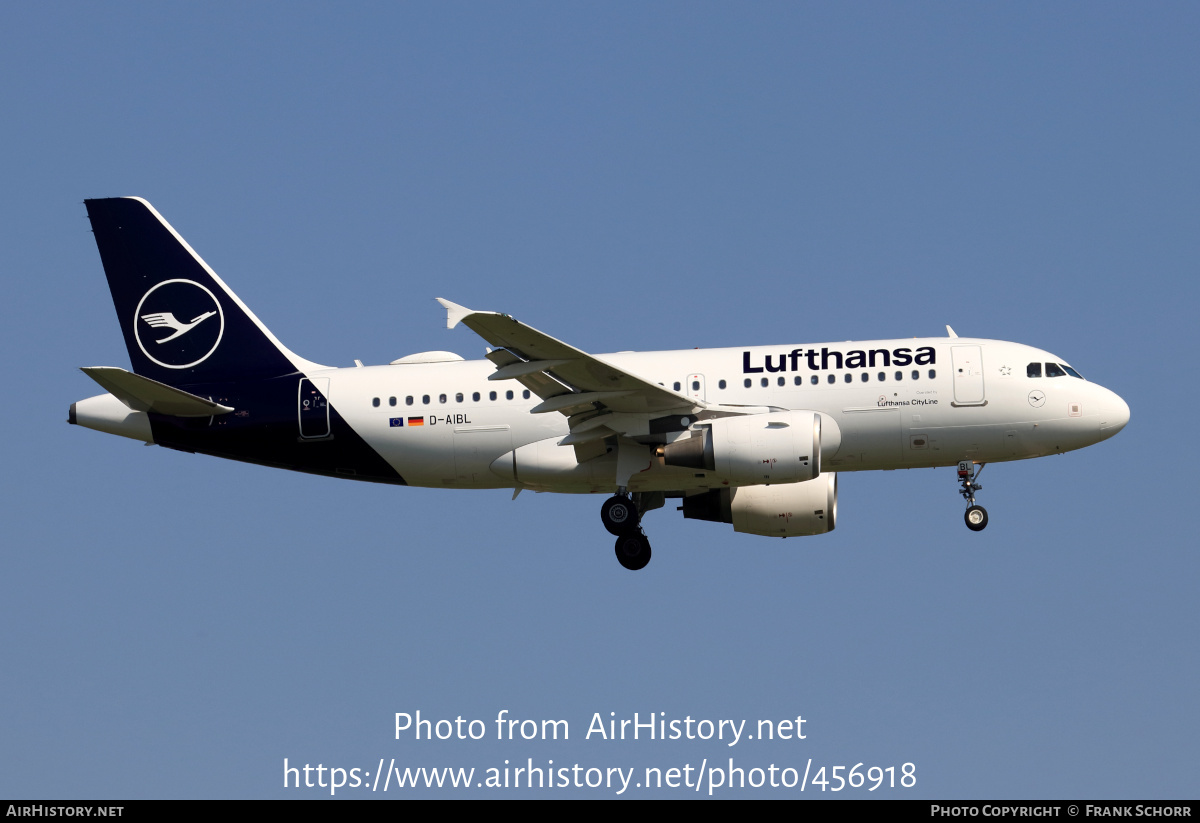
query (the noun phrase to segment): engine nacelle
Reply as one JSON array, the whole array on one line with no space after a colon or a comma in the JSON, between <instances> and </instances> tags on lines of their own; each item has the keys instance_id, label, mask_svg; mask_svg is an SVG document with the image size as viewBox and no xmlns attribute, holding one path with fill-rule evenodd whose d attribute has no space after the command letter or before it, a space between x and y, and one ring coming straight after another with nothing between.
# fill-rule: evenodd
<instances>
[{"instance_id":1,"label":"engine nacelle","mask_svg":"<svg viewBox=\"0 0 1200 823\"><path fill-rule=\"evenodd\" d=\"M779 537L816 535L832 531L836 526L837 494L836 473L827 473L815 479L800 483L718 489L683 498L683 517L732 524L737 532Z\"/></svg>"},{"instance_id":2,"label":"engine nacelle","mask_svg":"<svg viewBox=\"0 0 1200 823\"><path fill-rule=\"evenodd\" d=\"M840 431L832 419L815 411L783 411L783 412L723 417L697 424L693 437L676 441L663 447L661 451L665 465L707 469L737 485L800 483L820 476L822 452L828 456L836 453L840 445Z\"/></svg>"}]
</instances>

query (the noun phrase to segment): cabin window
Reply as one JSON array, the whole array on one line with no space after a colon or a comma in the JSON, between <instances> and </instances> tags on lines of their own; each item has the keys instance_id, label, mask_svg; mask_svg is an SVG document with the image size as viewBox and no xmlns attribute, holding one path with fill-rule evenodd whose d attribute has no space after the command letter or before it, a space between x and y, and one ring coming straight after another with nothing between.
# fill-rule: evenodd
<instances>
[{"instance_id":1,"label":"cabin window","mask_svg":"<svg viewBox=\"0 0 1200 823\"><path fill-rule=\"evenodd\" d=\"M723 379L719 381L718 385L720 389L725 389L727 386L726 380Z\"/></svg>"},{"instance_id":2,"label":"cabin window","mask_svg":"<svg viewBox=\"0 0 1200 823\"><path fill-rule=\"evenodd\" d=\"M903 372L899 371L895 371L895 380L898 381L902 381L903 377Z\"/></svg>"},{"instance_id":3,"label":"cabin window","mask_svg":"<svg viewBox=\"0 0 1200 823\"><path fill-rule=\"evenodd\" d=\"M409 406L413 405L414 401L414 397L412 396L406 396L405 400L405 404Z\"/></svg>"},{"instance_id":4,"label":"cabin window","mask_svg":"<svg viewBox=\"0 0 1200 823\"><path fill-rule=\"evenodd\" d=\"M529 399L531 396L531 391L527 389L522 392L522 397L525 399Z\"/></svg>"},{"instance_id":5,"label":"cabin window","mask_svg":"<svg viewBox=\"0 0 1200 823\"><path fill-rule=\"evenodd\" d=\"M427 406L430 402L430 396L428 395L423 395L422 398L422 403Z\"/></svg>"},{"instance_id":6,"label":"cabin window","mask_svg":"<svg viewBox=\"0 0 1200 823\"><path fill-rule=\"evenodd\" d=\"M886 373L884 372L879 372L877 376L878 381L883 383L886 379Z\"/></svg>"},{"instance_id":7,"label":"cabin window","mask_svg":"<svg viewBox=\"0 0 1200 823\"><path fill-rule=\"evenodd\" d=\"M780 376L777 380L778 387L779 386L784 386L786 382L784 377Z\"/></svg>"},{"instance_id":8,"label":"cabin window","mask_svg":"<svg viewBox=\"0 0 1200 823\"><path fill-rule=\"evenodd\" d=\"M677 381L673 383L673 390L676 391L680 391L681 387L681 385L679 381Z\"/></svg>"},{"instance_id":9,"label":"cabin window","mask_svg":"<svg viewBox=\"0 0 1200 823\"><path fill-rule=\"evenodd\" d=\"M750 388L752 384L752 382L750 378L746 378L744 381L744 387L746 388Z\"/></svg>"},{"instance_id":10,"label":"cabin window","mask_svg":"<svg viewBox=\"0 0 1200 823\"><path fill-rule=\"evenodd\" d=\"M507 392L506 390L506 399L511 400L514 398L514 393L512 390L508 390Z\"/></svg>"},{"instance_id":11,"label":"cabin window","mask_svg":"<svg viewBox=\"0 0 1200 823\"><path fill-rule=\"evenodd\" d=\"M440 394L439 397L439 404L443 404L447 403L447 395L445 394Z\"/></svg>"},{"instance_id":12,"label":"cabin window","mask_svg":"<svg viewBox=\"0 0 1200 823\"><path fill-rule=\"evenodd\" d=\"M464 394L460 392L455 394L455 401L458 403L462 403L464 399Z\"/></svg>"},{"instance_id":13,"label":"cabin window","mask_svg":"<svg viewBox=\"0 0 1200 823\"><path fill-rule=\"evenodd\" d=\"M379 407L380 405L380 398L376 397L372 399L372 406L375 407Z\"/></svg>"},{"instance_id":14,"label":"cabin window","mask_svg":"<svg viewBox=\"0 0 1200 823\"><path fill-rule=\"evenodd\" d=\"M472 400L475 402L479 402L481 398L481 396L479 392L474 392L472 395Z\"/></svg>"},{"instance_id":15,"label":"cabin window","mask_svg":"<svg viewBox=\"0 0 1200 823\"><path fill-rule=\"evenodd\" d=\"M1042 375L1042 364L1039 362L1035 362L1027 364L1027 377L1034 378L1040 378Z\"/></svg>"},{"instance_id":16,"label":"cabin window","mask_svg":"<svg viewBox=\"0 0 1200 823\"><path fill-rule=\"evenodd\" d=\"M932 369L931 368L928 372L928 376L931 380L936 378L936 370Z\"/></svg>"},{"instance_id":17,"label":"cabin window","mask_svg":"<svg viewBox=\"0 0 1200 823\"><path fill-rule=\"evenodd\" d=\"M389 405L393 407L397 405L397 399L395 396L391 396L390 398L389 396Z\"/></svg>"},{"instance_id":18,"label":"cabin window","mask_svg":"<svg viewBox=\"0 0 1200 823\"><path fill-rule=\"evenodd\" d=\"M493 401L497 400L497 393L496 391L492 391L490 392L489 393L489 400Z\"/></svg>"},{"instance_id":19,"label":"cabin window","mask_svg":"<svg viewBox=\"0 0 1200 823\"><path fill-rule=\"evenodd\" d=\"M912 370L912 379L914 380L918 380L919 378L919 370Z\"/></svg>"},{"instance_id":20,"label":"cabin window","mask_svg":"<svg viewBox=\"0 0 1200 823\"><path fill-rule=\"evenodd\" d=\"M830 384L834 384L836 381L836 376L833 374L829 374L827 378L827 382Z\"/></svg>"},{"instance_id":21,"label":"cabin window","mask_svg":"<svg viewBox=\"0 0 1200 823\"><path fill-rule=\"evenodd\" d=\"M769 381L768 378L764 377L765 378L761 378L761 386L765 388L769 385Z\"/></svg>"},{"instance_id":22,"label":"cabin window","mask_svg":"<svg viewBox=\"0 0 1200 823\"><path fill-rule=\"evenodd\" d=\"M811 376L810 381L812 385L818 385L819 383L819 377L815 374Z\"/></svg>"},{"instance_id":23,"label":"cabin window","mask_svg":"<svg viewBox=\"0 0 1200 823\"><path fill-rule=\"evenodd\" d=\"M861 374L861 381L865 383L869 381L869 374L865 372Z\"/></svg>"},{"instance_id":24,"label":"cabin window","mask_svg":"<svg viewBox=\"0 0 1200 823\"><path fill-rule=\"evenodd\" d=\"M692 384L692 391L699 391L700 387L700 385L699 381L693 381Z\"/></svg>"}]
</instances>

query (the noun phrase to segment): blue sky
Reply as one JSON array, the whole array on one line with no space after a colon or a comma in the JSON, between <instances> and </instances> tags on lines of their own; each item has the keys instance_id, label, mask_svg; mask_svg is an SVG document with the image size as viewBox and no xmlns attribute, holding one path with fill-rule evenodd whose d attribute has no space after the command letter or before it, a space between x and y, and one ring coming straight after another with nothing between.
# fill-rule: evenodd
<instances>
[{"instance_id":1,"label":"blue sky","mask_svg":"<svg viewBox=\"0 0 1200 823\"><path fill-rule=\"evenodd\" d=\"M916 764L917 785L901 797L1194 797L1199 753L1195 530L1191 530L1196 384L1183 360L1196 351L1200 97L1199 10L1187 4L555 4L9 4L0 11L0 92L8 199L0 209L5 347L14 394L5 405L4 549L0 559L0 796L61 797L328 797L328 790L283 790L283 762L375 770L381 757L408 766L498 766L679 767L729 759L744 768ZM147 197L292 350L324 364L379 363L429 348L480 357L484 343L463 327L449 332L434 297L504 311L590 352L940 335L948 322L962 335L1014 340L1048 349L1129 401L1133 420L1117 438L1065 457L990 466L983 476L988 531L967 532L952 469L842 475L837 531L818 538L776 541L658 511L646 517L655 560L638 575L619 569L591 497L393 488L304 476L170 452L65 425L68 404L97 392L78 365L129 365L81 200L131 194ZM806 719L804 741L585 741L593 713L621 718ZM567 719L569 742L395 740L395 712L433 717ZM531 792L608 797L608 788ZM723 795L789 796L794 790L747 790Z\"/></svg>"}]
</instances>

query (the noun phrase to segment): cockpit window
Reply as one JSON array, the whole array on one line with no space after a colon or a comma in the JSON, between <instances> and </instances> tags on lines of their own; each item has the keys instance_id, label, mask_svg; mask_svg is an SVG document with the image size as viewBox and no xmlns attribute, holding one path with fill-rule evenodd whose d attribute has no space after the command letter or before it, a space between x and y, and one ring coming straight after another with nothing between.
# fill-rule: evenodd
<instances>
[{"instance_id":1,"label":"cockpit window","mask_svg":"<svg viewBox=\"0 0 1200 823\"><path fill-rule=\"evenodd\" d=\"M1066 376L1066 372L1056 363L1045 363L1046 371L1045 373L1048 378L1053 377Z\"/></svg>"},{"instance_id":2,"label":"cockpit window","mask_svg":"<svg viewBox=\"0 0 1200 823\"><path fill-rule=\"evenodd\" d=\"M1040 378L1042 375L1042 364L1039 362L1028 363L1027 370L1027 377L1034 378Z\"/></svg>"},{"instance_id":3,"label":"cockpit window","mask_svg":"<svg viewBox=\"0 0 1200 823\"><path fill-rule=\"evenodd\" d=\"M1071 376L1076 378L1083 379L1081 375L1075 370L1071 367L1065 364L1060 364L1063 369Z\"/></svg>"}]
</instances>

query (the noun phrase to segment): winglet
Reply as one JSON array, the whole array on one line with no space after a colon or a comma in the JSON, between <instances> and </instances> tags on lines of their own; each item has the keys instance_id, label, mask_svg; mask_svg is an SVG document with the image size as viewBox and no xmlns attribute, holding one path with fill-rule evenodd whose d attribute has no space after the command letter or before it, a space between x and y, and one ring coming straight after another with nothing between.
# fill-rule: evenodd
<instances>
[{"instance_id":1,"label":"winglet","mask_svg":"<svg viewBox=\"0 0 1200 823\"><path fill-rule=\"evenodd\" d=\"M452 329L467 316L476 313L475 311L442 298L436 298L437 302L441 304L447 311L447 329Z\"/></svg>"},{"instance_id":2,"label":"winglet","mask_svg":"<svg viewBox=\"0 0 1200 823\"><path fill-rule=\"evenodd\" d=\"M948 323L945 327L947 331L949 338L958 338L958 336L951 327Z\"/></svg>"}]
</instances>

